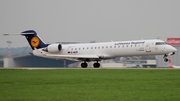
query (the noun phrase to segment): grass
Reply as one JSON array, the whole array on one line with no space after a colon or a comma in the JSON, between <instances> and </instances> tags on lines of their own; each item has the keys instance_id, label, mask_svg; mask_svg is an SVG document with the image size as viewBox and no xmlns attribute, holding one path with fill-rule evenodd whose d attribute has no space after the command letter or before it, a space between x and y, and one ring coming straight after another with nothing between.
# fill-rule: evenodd
<instances>
[{"instance_id":1,"label":"grass","mask_svg":"<svg viewBox=\"0 0 180 101\"><path fill-rule=\"evenodd\" d=\"M33 70L11 69L0 69L0 101L180 101L180 70L168 69L163 70L149 69L69 69L47 70Z\"/></svg>"}]
</instances>

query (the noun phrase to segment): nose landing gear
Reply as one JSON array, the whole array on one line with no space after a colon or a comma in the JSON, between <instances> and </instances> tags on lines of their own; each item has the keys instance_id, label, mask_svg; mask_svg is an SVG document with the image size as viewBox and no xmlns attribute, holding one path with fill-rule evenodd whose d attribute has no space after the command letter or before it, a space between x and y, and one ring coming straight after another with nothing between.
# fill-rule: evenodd
<instances>
[{"instance_id":1,"label":"nose landing gear","mask_svg":"<svg viewBox=\"0 0 180 101\"><path fill-rule=\"evenodd\" d=\"M164 61L167 62L168 62L169 59L165 58L164 57Z\"/></svg>"},{"instance_id":2,"label":"nose landing gear","mask_svg":"<svg viewBox=\"0 0 180 101\"><path fill-rule=\"evenodd\" d=\"M164 62L168 62L168 57L167 59L168 55L166 54L164 54L163 59L164 57Z\"/></svg>"},{"instance_id":3,"label":"nose landing gear","mask_svg":"<svg viewBox=\"0 0 180 101\"><path fill-rule=\"evenodd\" d=\"M168 57L167 59L168 55L166 54L162 57L164 58L164 62L168 62Z\"/></svg>"},{"instance_id":4,"label":"nose landing gear","mask_svg":"<svg viewBox=\"0 0 180 101\"><path fill-rule=\"evenodd\" d=\"M174 52L170 53L172 54L165 54L163 57L165 62L168 62L169 60L167 57L170 55L174 55L176 53Z\"/></svg>"},{"instance_id":5,"label":"nose landing gear","mask_svg":"<svg viewBox=\"0 0 180 101\"><path fill-rule=\"evenodd\" d=\"M173 51L171 55L174 55L176 53L174 52Z\"/></svg>"}]
</instances>

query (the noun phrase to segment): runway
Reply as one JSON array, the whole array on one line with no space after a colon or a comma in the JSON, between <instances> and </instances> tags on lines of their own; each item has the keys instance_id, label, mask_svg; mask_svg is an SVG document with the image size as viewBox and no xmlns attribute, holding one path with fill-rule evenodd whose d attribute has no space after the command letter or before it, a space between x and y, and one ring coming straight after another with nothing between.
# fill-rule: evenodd
<instances>
[{"instance_id":1,"label":"runway","mask_svg":"<svg viewBox=\"0 0 180 101\"><path fill-rule=\"evenodd\" d=\"M107 68L103 67L105 68L79 68L81 67L75 68L63 68L65 67L52 68L38 67L20 67L22 68L17 67L14 67L10 68L0 68L1 69L18 69L31 70L52 70L65 69L127 69L127 70L130 69L128 70L134 69L138 69L151 70L167 70L165 69L170 70L172 69L173 71L174 69L178 70L180 68L124 68L118 67L120 68L115 67L115 68L114 67L110 68L109 67Z\"/></svg>"}]
</instances>

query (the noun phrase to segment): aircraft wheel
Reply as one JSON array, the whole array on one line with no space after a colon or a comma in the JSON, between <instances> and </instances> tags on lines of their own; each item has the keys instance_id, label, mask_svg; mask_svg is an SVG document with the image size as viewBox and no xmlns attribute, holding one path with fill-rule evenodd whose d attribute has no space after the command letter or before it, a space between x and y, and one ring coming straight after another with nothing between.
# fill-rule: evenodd
<instances>
[{"instance_id":1,"label":"aircraft wheel","mask_svg":"<svg viewBox=\"0 0 180 101\"><path fill-rule=\"evenodd\" d=\"M81 67L83 68L87 68L88 64L86 63L81 63Z\"/></svg>"},{"instance_id":2,"label":"aircraft wheel","mask_svg":"<svg viewBox=\"0 0 180 101\"><path fill-rule=\"evenodd\" d=\"M176 53L174 52L173 51L171 55L174 55Z\"/></svg>"},{"instance_id":3,"label":"aircraft wheel","mask_svg":"<svg viewBox=\"0 0 180 101\"><path fill-rule=\"evenodd\" d=\"M165 60L163 61L168 62L168 59L166 58L163 59Z\"/></svg>"},{"instance_id":4,"label":"aircraft wheel","mask_svg":"<svg viewBox=\"0 0 180 101\"><path fill-rule=\"evenodd\" d=\"M94 68L99 68L100 66L100 64L99 63L95 63L93 64Z\"/></svg>"}]
</instances>

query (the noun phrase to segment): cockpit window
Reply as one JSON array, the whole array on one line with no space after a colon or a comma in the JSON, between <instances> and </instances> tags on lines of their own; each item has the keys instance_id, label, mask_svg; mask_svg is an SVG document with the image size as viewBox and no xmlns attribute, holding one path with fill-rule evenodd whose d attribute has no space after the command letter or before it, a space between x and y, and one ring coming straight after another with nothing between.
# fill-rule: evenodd
<instances>
[{"instance_id":1,"label":"cockpit window","mask_svg":"<svg viewBox=\"0 0 180 101\"><path fill-rule=\"evenodd\" d=\"M166 45L168 43L164 42L156 42L156 45Z\"/></svg>"}]
</instances>

